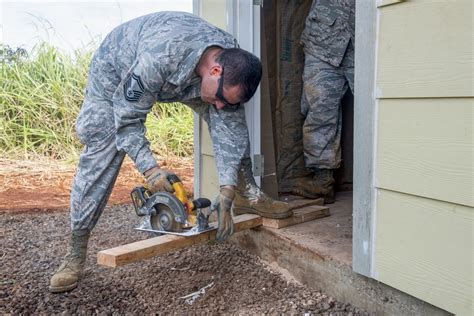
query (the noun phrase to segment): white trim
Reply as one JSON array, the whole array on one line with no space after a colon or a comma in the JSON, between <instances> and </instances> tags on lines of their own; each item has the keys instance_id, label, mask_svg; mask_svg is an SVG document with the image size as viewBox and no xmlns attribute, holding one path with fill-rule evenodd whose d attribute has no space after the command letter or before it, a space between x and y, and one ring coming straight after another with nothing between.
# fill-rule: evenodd
<instances>
[{"instance_id":1,"label":"white trim","mask_svg":"<svg viewBox=\"0 0 474 316\"><path fill-rule=\"evenodd\" d=\"M201 124L202 126L201 120L198 114L194 113L194 197L196 198L201 196L202 167L201 154L202 156L201 149ZM198 15L196 16L201 16L202 7L201 0L193 0L193 14Z\"/></svg>"},{"instance_id":2,"label":"white trim","mask_svg":"<svg viewBox=\"0 0 474 316\"><path fill-rule=\"evenodd\" d=\"M231 0L226 0L226 31L232 34L234 34L234 12L236 12L235 3L235 1Z\"/></svg>"},{"instance_id":3,"label":"white trim","mask_svg":"<svg viewBox=\"0 0 474 316\"><path fill-rule=\"evenodd\" d=\"M201 149L201 119L197 113L194 113L194 198L200 197L202 192L201 190L202 172L202 162L201 158L202 154Z\"/></svg>"},{"instance_id":4,"label":"white trim","mask_svg":"<svg viewBox=\"0 0 474 316\"><path fill-rule=\"evenodd\" d=\"M201 16L202 7L201 0L192 0L192 12L194 15Z\"/></svg>"},{"instance_id":5,"label":"white trim","mask_svg":"<svg viewBox=\"0 0 474 316\"><path fill-rule=\"evenodd\" d=\"M376 103L374 90L376 77L375 63L376 53L377 23L377 9L374 1L356 1L355 79L354 114L354 185L353 208L353 257L352 262L354 271L369 277L372 277L374 203L376 193L374 185L374 166L375 162L374 153L375 149Z\"/></svg>"},{"instance_id":6,"label":"white trim","mask_svg":"<svg viewBox=\"0 0 474 316\"><path fill-rule=\"evenodd\" d=\"M372 169L373 170L372 177L372 185L371 220L370 231L371 242L370 265L370 276L377 279L378 274L375 263L376 255L376 244L377 210L377 203L379 191L377 188L378 183L377 180L377 146L379 114L379 99L378 95L382 93L377 88L377 80L378 58L379 41L378 40L380 28L380 10L376 9L376 23L375 40L375 50L373 76L374 80L373 95L374 103L373 132L372 138L373 136Z\"/></svg>"},{"instance_id":7,"label":"white trim","mask_svg":"<svg viewBox=\"0 0 474 316\"><path fill-rule=\"evenodd\" d=\"M260 58L261 53L260 42L260 12L261 6L253 4L253 0L228 0L227 5L227 11L232 10L227 15L227 31L233 35L237 40L241 48L253 53L255 55ZM253 98L246 103L245 107L246 117L251 147L250 155L252 159L252 164L255 155L261 155L261 108L260 86L256 92ZM261 177L259 176L254 179L259 186L261 183Z\"/></svg>"}]
</instances>

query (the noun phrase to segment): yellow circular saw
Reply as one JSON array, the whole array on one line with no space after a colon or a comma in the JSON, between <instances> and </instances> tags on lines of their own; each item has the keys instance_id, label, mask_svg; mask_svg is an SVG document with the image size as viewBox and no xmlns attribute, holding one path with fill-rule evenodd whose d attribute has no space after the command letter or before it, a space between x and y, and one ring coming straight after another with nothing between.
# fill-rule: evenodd
<instances>
[{"instance_id":1,"label":"yellow circular saw","mask_svg":"<svg viewBox=\"0 0 474 316\"><path fill-rule=\"evenodd\" d=\"M137 187L131 192L131 196L137 216L149 216L149 228L140 227L136 229L144 231L148 231L160 234L171 234L187 236L195 235L207 231L214 229L208 222L210 213L209 207L211 204L210 200L204 198L200 198L193 200L188 199L187 194L181 181L175 174L167 177L174 189L174 194L164 191L153 194L145 187Z\"/></svg>"}]
</instances>

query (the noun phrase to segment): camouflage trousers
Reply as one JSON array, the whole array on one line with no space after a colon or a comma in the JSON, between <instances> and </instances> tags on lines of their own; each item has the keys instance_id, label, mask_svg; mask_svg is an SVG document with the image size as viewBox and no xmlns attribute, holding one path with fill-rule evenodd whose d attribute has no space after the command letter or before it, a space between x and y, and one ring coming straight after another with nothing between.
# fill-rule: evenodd
<instances>
[{"instance_id":1,"label":"camouflage trousers","mask_svg":"<svg viewBox=\"0 0 474 316\"><path fill-rule=\"evenodd\" d=\"M305 62L303 76L303 90L301 104L301 112L305 117L303 128L304 157L306 168L311 169L335 169L339 167L341 159L341 148L340 144L342 125L342 115L341 100L349 87L354 92L354 48L351 42L347 49L341 65L337 67L325 62L305 51Z\"/></svg>"},{"instance_id":2,"label":"camouflage trousers","mask_svg":"<svg viewBox=\"0 0 474 316\"><path fill-rule=\"evenodd\" d=\"M85 146L81 155L71 191L70 208L71 227L73 231L85 229L89 231L93 229L108 201L126 153L117 149L115 142L115 128L113 107L111 101L98 97L86 96L76 124L76 129L78 137Z\"/></svg>"}]
</instances>

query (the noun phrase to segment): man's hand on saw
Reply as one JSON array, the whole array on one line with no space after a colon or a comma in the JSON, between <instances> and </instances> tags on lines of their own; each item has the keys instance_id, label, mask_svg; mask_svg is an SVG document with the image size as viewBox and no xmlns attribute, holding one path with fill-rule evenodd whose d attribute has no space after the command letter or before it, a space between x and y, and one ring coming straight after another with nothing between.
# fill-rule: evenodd
<instances>
[{"instance_id":1,"label":"man's hand on saw","mask_svg":"<svg viewBox=\"0 0 474 316\"><path fill-rule=\"evenodd\" d=\"M158 168L160 167L155 167L145 172L145 176L148 190L152 193L155 193L161 191L167 191L173 193L174 191L173 187L168 178L170 175L174 175L174 173L170 171L163 169Z\"/></svg>"},{"instance_id":2,"label":"man's hand on saw","mask_svg":"<svg viewBox=\"0 0 474 316\"><path fill-rule=\"evenodd\" d=\"M218 218L218 228L216 236L216 241L224 241L234 233L234 225L231 212L232 203L234 199L235 195L235 191L234 187L230 186L222 186L219 193L211 207L213 210L217 210Z\"/></svg>"}]
</instances>

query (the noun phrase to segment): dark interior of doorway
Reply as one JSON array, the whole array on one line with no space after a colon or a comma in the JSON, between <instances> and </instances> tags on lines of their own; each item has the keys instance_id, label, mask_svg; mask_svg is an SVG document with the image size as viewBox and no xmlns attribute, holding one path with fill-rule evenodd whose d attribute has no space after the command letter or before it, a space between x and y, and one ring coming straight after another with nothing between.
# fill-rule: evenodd
<instances>
[{"instance_id":1,"label":"dark interior of doorway","mask_svg":"<svg viewBox=\"0 0 474 316\"><path fill-rule=\"evenodd\" d=\"M302 76L304 64L304 56L300 40L306 18L311 6L311 0L279 0L277 1L265 1L261 14L261 49L263 68L263 74L261 86L261 150L264 156L264 172L261 182L265 192L275 198L287 201L296 197L287 193L291 188L293 174L307 176L308 172L304 166L302 134L303 117L300 112L300 104L302 88ZM352 215L353 187L353 138L354 98L349 89L342 101L342 135L341 144L342 164L335 174L336 202L328 205L330 216L287 227L273 232L277 235L281 235L294 245L301 245L317 256L329 262L336 262L338 266L352 267L352 239L353 219Z\"/></svg>"},{"instance_id":2,"label":"dark interior of doorway","mask_svg":"<svg viewBox=\"0 0 474 316\"><path fill-rule=\"evenodd\" d=\"M262 120L262 150L264 157L264 176L262 180L262 188L274 198L279 198L290 190L292 178L296 176L307 176L309 171L304 167L302 132L302 127L304 119L300 113L300 103L302 87L302 75L304 64L304 56L300 38L311 4L312 0L283 0L279 1L266 1L261 12L261 28L262 32L261 41L263 69L263 75L261 88ZM340 167L334 174L336 182L335 187L336 191L352 191L353 177L353 128L354 98L349 89L341 102L342 110L342 135L341 139L342 153L342 162Z\"/></svg>"}]
</instances>

